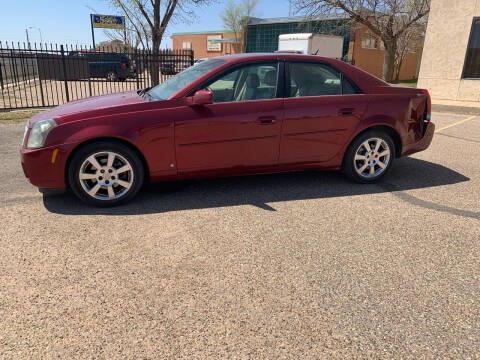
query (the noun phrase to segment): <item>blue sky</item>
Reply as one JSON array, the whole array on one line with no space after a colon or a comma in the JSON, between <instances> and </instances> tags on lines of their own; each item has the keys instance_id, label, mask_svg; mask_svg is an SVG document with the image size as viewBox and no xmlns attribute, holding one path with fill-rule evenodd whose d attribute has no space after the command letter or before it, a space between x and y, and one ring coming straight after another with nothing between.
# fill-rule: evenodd
<instances>
[{"instance_id":1,"label":"blue sky","mask_svg":"<svg viewBox=\"0 0 480 360\"><path fill-rule=\"evenodd\" d=\"M44 42L54 43L91 45L91 33L89 15L92 11L88 7L94 8L100 14L113 14L106 1L98 0L3 0L0 9L0 41L26 41L25 27L40 27ZM171 47L171 40L170 36L172 32L214 30L218 30L223 28L222 22L219 16L225 5L226 0L218 0L210 5L201 7L195 9L195 16L190 23L176 23L171 25L168 30L168 36L164 39L162 47ZM259 4L255 15L266 18L271 17L288 16L289 9L288 0L259 0ZM30 41L35 42L40 42L39 30L35 29L29 29ZM95 29L95 37L97 42L105 40L103 29Z\"/></svg>"}]
</instances>

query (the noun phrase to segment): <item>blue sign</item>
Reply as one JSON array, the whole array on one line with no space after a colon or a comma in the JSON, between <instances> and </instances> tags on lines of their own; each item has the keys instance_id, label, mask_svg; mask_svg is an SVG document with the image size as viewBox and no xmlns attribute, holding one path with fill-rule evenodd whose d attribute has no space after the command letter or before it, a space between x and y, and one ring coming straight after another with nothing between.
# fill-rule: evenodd
<instances>
[{"instance_id":1,"label":"blue sign","mask_svg":"<svg viewBox=\"0 0 480 360\"><path fill-rule=\"evenodd\" d=\"M125 19L123 16L101 15L96 14L92 14L91 17L92 22L92 26L95 28L105 28L120 29L124 29L125 27Z\"/></svg>"}]
</instances>

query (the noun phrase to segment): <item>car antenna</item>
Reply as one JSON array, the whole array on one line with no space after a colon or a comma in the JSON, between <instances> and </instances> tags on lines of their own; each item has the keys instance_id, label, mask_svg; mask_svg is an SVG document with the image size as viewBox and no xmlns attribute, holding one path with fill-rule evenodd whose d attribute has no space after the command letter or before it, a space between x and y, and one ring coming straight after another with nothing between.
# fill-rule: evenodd
<instances>
[{"instance_id":1,"label":"car antenna","mask_svg":"<svg viewBox=\"0 0 480 360\"><path fill-rule=\"evenodd\" d=\"M317 55L319 50L318 48L315 53L312 55Z\"/></svg>"}]
</instances>

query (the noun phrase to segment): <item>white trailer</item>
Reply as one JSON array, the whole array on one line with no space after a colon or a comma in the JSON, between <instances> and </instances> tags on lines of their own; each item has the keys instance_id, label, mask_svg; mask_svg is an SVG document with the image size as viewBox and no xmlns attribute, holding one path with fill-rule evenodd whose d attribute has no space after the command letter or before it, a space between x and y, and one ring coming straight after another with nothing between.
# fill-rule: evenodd
<instances>
[{"instance_id":1,"label":"white trailer","mask_svg":"<svg viewBox=\"0 0 480 360\"><path fill-rule=\"evenodd\" d=\"M318 34L312 33L297 33L295 34L283 34L279 36L278 52L296 52L313 55L336 58L342 58L343 48L343 36Z\"/></svg>"}]
</instances>

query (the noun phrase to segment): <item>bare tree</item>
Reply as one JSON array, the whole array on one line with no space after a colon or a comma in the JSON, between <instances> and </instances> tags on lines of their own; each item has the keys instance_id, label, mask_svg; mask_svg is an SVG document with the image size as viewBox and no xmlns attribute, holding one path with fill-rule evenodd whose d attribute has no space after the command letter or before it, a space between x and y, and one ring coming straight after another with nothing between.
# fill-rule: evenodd
<instances>
[{"instance_id":1,"label":"bare tree","mask_svg":"<svg viewBox=\"0 0 480 360\"><path fill-rule=\"evenodd\" d=\"M123 14L126 18L127 34L129 34L128 38L134 41L131 41L136 44L135 48L140 46L144 49L150 49L150 45L152 36L149 26L144 17L135 5L135 1L131 0L109 0L111 7ZM123 35L119 31L115 31L115 38L119 38Z\"/></svg>"},{"instance_id":2,"label":"bare tree","mask_svg":"<svg viewBox=\"0 0 480 360\"><path fill-rule=\"evenodd\" d=\"M166 30L174 15L185 16L193 15L190 6L193 5L205 3L209 0L110 0L111 4L122 10L125 15L134 28L144 47L148 47L148 42L151 42L152 55L155 60L151 62L151 77L153 87L159 83L159 67L158 56L160 53L160 45Z\"/></svg>"},{"instance_id":3,"label":"bare tree","mask_svg":"<svg viewBox=\"0 0 480 360\"><path fill-rule=\"evenodd\" d=\"M419 51L423 45L423 41L425 36L425 31L426 25L422 24L417 24L410 27L398 38L397 45L397 50L395 56L395 65L394 78L395 82L398 82L400 77L401 68L406 57L409 52L415 53Z\"/></svg>"},{"instance_id":4,"label":"bare tree","mask_svg":"<svg viewBox=\"0 0 480 360\"><path fill-rule=\"evenodd\" d=\"M255 9L258 3L258 0L243 0L239 3L237 3L233 0L229 0L220 16L223 22L225 29L232 31L234 34L236 43L235 45L238 52L244 27L248 23L248 18L252 16Z\"/></svg>"},{"instance_id":5,"label":"bare tree","mask_svg":"<svg viewBox=\"0 0 480 360\"><path fill-rule=\"evenodd\" d=\"M126 19L125 24L125 29L104 29L104 33L108 40L105 44L121 41L126 46L130 48L139 48L140 46L144 49L150 50L151 35L148 30L148 27L142 17L137 14L130 12L128 7L122 6L115 0L107 0L109 3L112 9L116 14L125 16ZM94 13L98 13L95 8L89 5L84 5ZM100 43L96 45L100 48Z\"/></svg>"},{"instance_id":6,"label":"bare tree","mask_svg":"<svg viewBox=\"0 0 480 360\"><path fill-rule=\"evenodd\" d=\"M385 50L383 69L383 79L390 82L394 79L395 62L399 39L408 29L417 24L429 13L430 7L430 0L293 0L295 4L297 12L302 13L309 17L314 17L320 15L325 15L340 14L348 16L353 21L359 23L365 26L374 34L380 38L383 42Z\"/></svg>"},{"instance_id":7,"label":"bare tree","mask_svg":"<svg viewBox=\"0 0 480 360\"><path fill-rule=\"evenodd\" d=\"M141 47L145 49L149 49L149 40L147 36L149 34L144 34L138 31L135 27L131 26L127 22L125 31L121 29L114 29L104 30L105 35L109 41L107 43L116 43L120 46L123 45L129 49L137 49ZM100 48L100 43L96 45ZM119 44L121 42L123 44Z\"/></svg>"}]
</instances>

